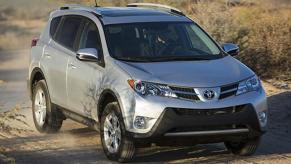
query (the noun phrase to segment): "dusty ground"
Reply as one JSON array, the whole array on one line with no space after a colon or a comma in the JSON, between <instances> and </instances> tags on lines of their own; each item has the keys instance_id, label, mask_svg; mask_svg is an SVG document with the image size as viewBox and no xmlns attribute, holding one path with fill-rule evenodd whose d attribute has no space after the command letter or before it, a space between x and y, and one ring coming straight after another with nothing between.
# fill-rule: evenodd
<instances>
[{"instance_id":1,"label":"dusty ground","mask_svg":"<svg viewBox=\"0 0 291 164\"><path fill-rule=\"evenodd\" d=\"M37 133L34 129L31 116L30 102L26 93L26 85L25 81L27 73L28 51L13 51L11 52L4 52L0 53L0 99L1 109L7 111L17 106L21 108L20 112L26 116L25 120L29 126L24 125L16 122L11 123L12 125L30 130L31 131L20 133L14 133L14 135L9 135L4 133L0 133L0 163L59 163L106 163L108 162L102 151L98 134L82 125L69 121L65 121L60 133L56 134L44 135ZM138 156L134 162L167 163L229 163L291 163L291 95L290 84L286 86L285 82L276 81L272 81L264 82L264 86L268 92L268 98L270 113L269 131L263 138L261 145L255 155L251 157L240 157L234 156L227 152L222 144L199 145L190 147L176 147L166 148L156 147L139 150Z\"/></svg>"}]
</instances>

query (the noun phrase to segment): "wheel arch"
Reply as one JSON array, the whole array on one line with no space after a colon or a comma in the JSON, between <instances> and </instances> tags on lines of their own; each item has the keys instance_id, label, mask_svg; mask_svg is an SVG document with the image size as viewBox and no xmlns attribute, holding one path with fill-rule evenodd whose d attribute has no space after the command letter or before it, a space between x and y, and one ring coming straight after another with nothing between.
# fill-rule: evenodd
<instances>
[{"instance_id":1,"label":"wheel arch","mask_svg":"<svg viewBox=\"0 0 291 164\"><path fill-rule=\"evenodd\" d=\"M46 79L44 74L42 70L38 67L37 67L33 69L30 75L28 87L29 93L30 98L32 99L33 86L35 85L37 81L41 80L45 80Z\"/></svg>"},{"instance_id":2,"label":"wheel arch","mask_svg":"<svg viewBox=\"0 0 291 164\"><path fill-rule=\"evenodd\" d=\"M121 108L121 104L120 99L116 93L110 89L107 89L103 90L99 97L97 104L97 116L99 121L101 118L101 116L104 110L106 105L109 103L113 102L117 102Z\"/></svg>"}]
</instances>

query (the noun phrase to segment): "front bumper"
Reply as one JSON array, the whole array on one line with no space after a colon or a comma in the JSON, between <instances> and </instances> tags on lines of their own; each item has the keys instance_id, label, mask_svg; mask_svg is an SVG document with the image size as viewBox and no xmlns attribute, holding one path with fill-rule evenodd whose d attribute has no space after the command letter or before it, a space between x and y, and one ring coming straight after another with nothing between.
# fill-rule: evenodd
<instances>
[{"instance_id":1,"label":"front bumper","mask_svg":"<svg viewBox=\"0 0 291 164\"><path fill-rule=\"evenodd\" d=\"M187 136L213 136L220 135L218 136L245 135L253 135L257 136L263 133L267 129L267 125L259 121L258 116L260 112L267 112L267 104L265 92L263 90L259 92L251 92L237 96L230 97L220 101L207 103L203 102L194 102L168 98L151 96L144 98L137 96L135 97L134 110L134 117L130 117L130 120L126 127L128 132L135 138L151 138L173 136L173 132L177 133L180 135L174 134L180 137ZM232 108L234 107L243 108L240 112L212 115L193 115L193 113L200 111L207 111L212 112ZM138 129L133 126L133 121L136 116L141 116L151 118L147 123L147 127L144 129ZM183 110L187 110L189 113L182 115L176 112L178 109Z\"/></svg>"},{"instance_id":2,"label":"front bumper","mask_svg":"<svg viewBox=\"0 0 291 164\"><path fill-rule=\"evenodd\" d=\"M166 108L162 114L158 119L155 124L149 132L145 133L132 133L132 138L150 138L152 139L164 137L183 137L220 136L233 136L240 135L238 136L252 137L259 136L264 132L261 131L259 122L257 118L256 112L251 104L247 104L234 107L227 108L223 108L207 110L203 109L201 110L197 109L173 108Z\"/></svg>"}]
</instances>

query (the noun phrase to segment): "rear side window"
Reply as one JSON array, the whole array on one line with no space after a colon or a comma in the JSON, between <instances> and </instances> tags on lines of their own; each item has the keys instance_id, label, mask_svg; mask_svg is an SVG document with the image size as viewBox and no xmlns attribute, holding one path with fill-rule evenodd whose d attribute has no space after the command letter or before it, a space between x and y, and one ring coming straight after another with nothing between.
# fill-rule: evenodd
<instances>
[{"instance_id":1,"label":"rear side window","mask_svg":"<svg viewBox=\"0 0 291 164\"><path fill-rule=\"evenodd\" d=\"M64 17L64 19L62 23L62 25L59 29L56 37L55 38L56 41L64 46L69 49L74 50L75 50L74 45L76 39L78 34L78 32L82 22L82 18L77 16L67 16L69 17Z\"/></svg>"},{"instance_id":2,"label":"rear side window","mask_svg":"<svg viewBox=\"0 0 291 164\"><path fill-rule=\"evenodd\" d=\"M58 25L60 24L61 18L62 17L56 17L52 19L50 26L50 34L53 39L57 30Z\"/></svg>"}]
</instances>

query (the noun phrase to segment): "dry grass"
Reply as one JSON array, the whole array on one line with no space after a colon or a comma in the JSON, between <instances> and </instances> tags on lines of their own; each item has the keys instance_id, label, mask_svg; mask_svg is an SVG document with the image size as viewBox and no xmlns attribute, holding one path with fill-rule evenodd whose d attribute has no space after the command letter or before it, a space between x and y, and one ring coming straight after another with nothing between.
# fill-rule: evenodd
<instances>
[{"instance_id":1,"label":"dry grass","mask_svg":"<svg viewBox=\"0 0 291 164\"><path fill-rule=\"evenodd\" d=\"M30 45L32 38L38 36L45 25L46 22L42 20L17 20L13 19L15 20L10 20L0 21L0 35L1 33L0 42L0 49L7 50L24 49L28 49Z\"/></svg>"},{"instance_id":2,"label":"dry grass","mask_svg":"<svg viewBox=\"0 0 291 164\"><path fill-rule=\"evenodd\" d=\"M220 43L231 42L239 44L241 49L241 54L238 58L241 60L263 77L279 77L286 78L291 76L291 67L290 69L291 61L291 7L278 5L272 5L272 3L263 3L263 1L258 1L257 5L247 6L229 7L222 3L216 2L203 2L201 1L196 4L192 4L188 7L188 11L193 19L201 25Z\"/></svg>"}]
</instances>

